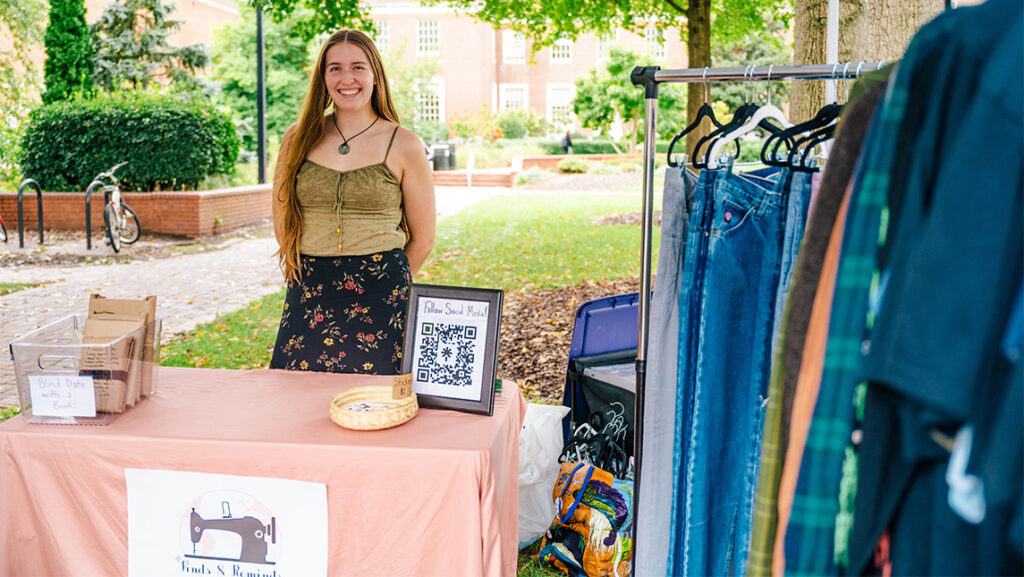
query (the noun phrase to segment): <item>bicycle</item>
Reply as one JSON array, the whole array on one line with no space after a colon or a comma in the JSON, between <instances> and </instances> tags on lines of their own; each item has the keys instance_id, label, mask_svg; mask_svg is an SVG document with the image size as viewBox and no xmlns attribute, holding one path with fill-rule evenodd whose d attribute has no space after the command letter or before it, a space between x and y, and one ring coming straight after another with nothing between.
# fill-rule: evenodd
<instances>
[{"instance_id":1,"label":"bicycle","mask_svg":"<svg viewBox=\"0 0 1024 577\"><path fill-rule=\"evenodd\" d=\"M93 181L102 182L109 180L112 184L103 184L102 189L105 198L104 221L107 234L107 241L115 252L119 252L122 244L131 244L137 241L141 235L141 224L135 212L122 200L120 187L114 173L119 168L127 164L127 162L123 162L116 165L108 171L98 174Z\"/></svg>"},{"instance_id":2,"label":"bicycle","mask_svg":"<svg viewBox=\"0 0 1024 577\"><path fill-rule=\"evenodd\" d=\"M2 215L0 215L0 240L5 243L8 241L8 235Z\"/></svg>"}]
</instances>

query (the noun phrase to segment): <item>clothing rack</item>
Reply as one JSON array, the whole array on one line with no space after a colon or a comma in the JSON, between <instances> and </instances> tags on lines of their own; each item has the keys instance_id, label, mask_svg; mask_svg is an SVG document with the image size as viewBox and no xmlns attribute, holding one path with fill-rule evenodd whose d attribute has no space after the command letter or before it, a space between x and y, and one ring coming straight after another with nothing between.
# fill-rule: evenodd
<instances>
[{"instance_id":1,"label":"clothing rack","mask_svg":"<svg viewBox=\"0 0 1024 577\"><path fill-rule=\"evenodd\" d=\"M641 476L644 402L647 362L651 287L651 255L654 172L658 86L663 83L780 81L799 80L843 80L856 79L864 73L881 69L886 62L862 62L864 61L815 65L755 66L724 68L698 68L663 70L657 66L634 68L630 76L632 84L645 90L645 131L643 149L643 199L642 203L641 284L639 298L638 342L636 362L636 389L634 427L633 560L634 570L638 551L636 544Z\"/></svg>"}]
</instances>

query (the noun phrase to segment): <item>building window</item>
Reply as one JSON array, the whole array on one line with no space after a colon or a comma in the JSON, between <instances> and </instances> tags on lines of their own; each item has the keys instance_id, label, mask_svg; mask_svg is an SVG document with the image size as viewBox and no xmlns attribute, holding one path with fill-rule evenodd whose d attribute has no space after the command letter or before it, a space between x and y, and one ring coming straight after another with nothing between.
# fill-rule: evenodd
<instances>
[{"instance_id":1,"label":"building window","mask_svg":"<svg viewBox=\"0 0 1024 577\"><path fill-rule=\"evenodd\" d=\"M551 63L567 63L571 62L572 56L572 41L565 39L558 39L551 47Z\"/></svg>"},{"instance_id":2,"label":"building window","mask_svg":"<svg viewBox=\"0 0 1024 577\"><path fill-rule=\"evenodd\" d=\"M607 60L610 56L610 51L611 47L616 41L616 35L613 31L612 33L602 34L597 37L597 60Z\"/></svg>"},{"instance_id":3,"label":"building window","mask_svg":"<svg viewBox=\"0 0 1024 577\"><path fill-rule=\"evenodd\" d=\"M520 32L509 30L502 30L502 41L503 47L502 51L504 63L517 63L525 61L525 36Z\"/></svg>"},{"instance_id":4,"label":"building window","mask_svg":"<svg viewBox=\"0 0 1024 577\"><path fill-rule=\"evenodd\" d=\"M666 54L664 34L662 30L653 28L648 28L645 32L645 42L648 56L656 60L665 60Z\"/></svg>"},{"instance_id":5,"label":"building window","mask_svg":"<svg viewBox=\"0 0 1024 577\"><path fill-rule=\"evenodd\" d=\"M500 87L499 111L504 112L518 110L526 110L528 107L528 84L502 84Z\"/></svg>"},{"instance_id":6,"label":"building window","mask_svg":"<svg viewBox=\"0 0 1024 577\"><path fill-rule=\"evenodd\" d=\"M417 105L416 114L417 118L422 120L437 121L444 121L445 117L444 104L444 79L436 76L432 81L416 93L416 101Z\"/></svg>"},{"instance_id":7,"label":"building window","mask_svg":"<svg viewBox=\"0 0 1024 577\"><path fill-rule=\"evenodd\" d=\"M440 53L440 25L438 20L419 20L417 23L417 56L438 56Z\"/></svg>"},{"instance_id":8,"label":"building window","mask_svg":"<svg viewBox=\"0 0 1024 577\"><path fill-rule=\"evenodd\" d=\"M572 102L575 96L575 88L574 84L568 83L549 83L547 86L547 112L546 116L550 127L554 130L560 131L564 128L568 128L574 125Z\"/></svg>"},{"instance_id":9,"label":"building window","mask_svg":"<svg viewBox=\"0 0 1024 577\"><path fill-rule=\"evenodd\" d=\"M379 53L383 55L389 53L390 43L390 21L376 21L374 24L376 30L373 39Z\"/></svg>"}]
</instances>

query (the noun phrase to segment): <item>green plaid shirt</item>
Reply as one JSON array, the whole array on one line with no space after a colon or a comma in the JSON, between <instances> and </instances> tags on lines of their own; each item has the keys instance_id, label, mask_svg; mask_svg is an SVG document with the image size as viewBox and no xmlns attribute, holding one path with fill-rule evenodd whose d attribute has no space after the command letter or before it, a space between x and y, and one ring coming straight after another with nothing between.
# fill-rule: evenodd
<instances>
[{"instance_id":1,"label":"green plaid shirt","mask_svg":"<svg viewBox=\"0 0 1024 577\"><path fill-rule=\"evenodd\" d=\"M897 141L908 104L914 70L948 34L952 18L939 17L918 32L894 74L883 102L876 114L861 161L848 214L831 315L822 381L801 465L785 542L787 575L802 576L834 575L838 572L834 557L837 515L840 511L840 485L855 414L855 388L858 384L858 373L870 321L866 312L869 295L878 282L877 260L879 244L884 242L890 176L898 159Z\"/></svg>"},{"instance_id":2,"label":"green plaid shirt","mask_svg":"<svg viewBox=\"0 0 1024 577\"><path fill-rule=\"evenodd\" d=\"M783 425L791 416L785 413L793 408L783 406L784 389L787 385L784 362L786 352L785 337L792 312L793 300L787 300L780 333L777 339L778 346L773 363L769 388L769 401L766 411L756 500L747 573L747 577L766 577L772 574L772 561L778 522L778 496L788 443L788 428ZM857 81L850 94L850 103L874 85L887 82L893 66L889 66L881 71L872 73ZM803 259L812 258L803 247L800 252L799 260L795 270L798 275L803 268ZM840 125L836 138L843 138L844 131ZM793 286L802 281L794 277ZM827 226L826 221L822 221L822 226Z\"/></svg>"}]
</instances>

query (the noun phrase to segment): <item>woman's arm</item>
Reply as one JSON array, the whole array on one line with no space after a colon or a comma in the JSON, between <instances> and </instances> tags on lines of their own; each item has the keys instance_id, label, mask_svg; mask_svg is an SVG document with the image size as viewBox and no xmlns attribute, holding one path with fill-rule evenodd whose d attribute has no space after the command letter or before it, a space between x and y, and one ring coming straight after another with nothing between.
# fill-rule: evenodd
<instances>
[{"instance_id":1,"label":"woman's arm","mask_svg":"<svg viewBox=\"0 0 1024 577\"><path fill-rule=\"evenodd\" d=\"M421 141L416 135L401 127L395 140L402 169L401 185L405 215L410 234L410 238L404 248L410 264L411 274L415 275L426 261L434 246L436 231L436 213L434 187L431 168L429 164Z\"/></svg>"},{"instance_id":2,"label":"woman's arm","mask_svg":"<svg viewBox=\"0 0 1024 577\"><path fill-rule=\"evenodd\" d=\"M292 144L296 126L292 125L283 135L275 166L272 197L272 211L275 236L280 246L284 229L283 223L285 200L281 195L281 188L286 177L286 158L288 149Z\"/></svg>"}]
</instances>

